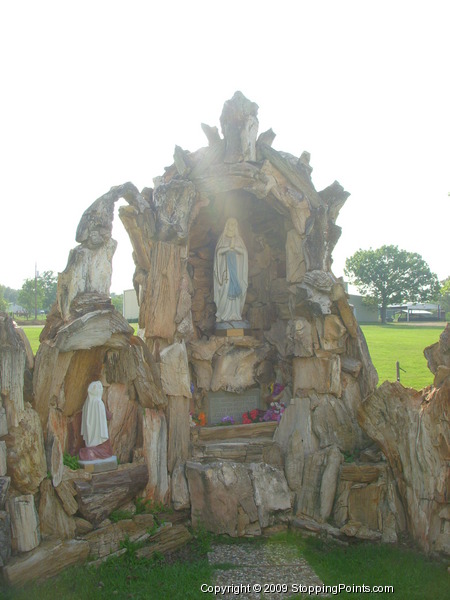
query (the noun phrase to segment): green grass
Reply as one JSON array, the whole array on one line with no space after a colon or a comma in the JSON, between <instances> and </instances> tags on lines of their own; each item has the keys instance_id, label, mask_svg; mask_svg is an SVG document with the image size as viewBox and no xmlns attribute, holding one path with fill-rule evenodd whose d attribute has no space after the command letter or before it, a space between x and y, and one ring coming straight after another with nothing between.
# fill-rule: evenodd
<instances>
[{"instance_id":1,"label":"green grass","mask_svg":"<svg viewBox=\"0 0 450 600\"><path fill-rule=\"evenodd\" d=\"M343 547L314 538L303 539L297 536L300 552L307 560L325 584L333 586L343 583L347 585L393 586L396 600L439 600L447 598L450 581L446 565L440 562L431 560L419 552L403 547L364 543ZM373 593L342 593L338 596L354 600L383 595Z\"/></svg>"},{"instance_id":2,"label":"green grass","mask_svg":"<svg viewBox=\"0 0 450 600\"><path fill-rule=\"evenodd\" d=\"M368 324L361 327L367 342L373 363L378 372L380 385L385 380L396 381L396 361L400 362L400 367L405 370L400 372L400 382L406 387L411 387L419 390L431 384L433 380L433 375L429 370L423 352L424 348L438 341L444 327L412 325L387 324L387 325Z\"/></svg>"},{"instance_id":3,"label":"green grass","mask_svg":"<svg viewBox=\"0 0 450 600\"><path fill-rule=\"evenodd\" d=\"M36 354L40 344L39 339L40 334L43 328L39 326L24 326L22 327L30 343L33 353Z\"/></svg>"},{"instance_id":4,"label":"green grass","mask_svg":"<svg viewBox=\"0 0 450 600\"><path fill-rule=\"evenodd\" d=\"M137 559L130 544L130 551L122 557L110 559L97 568L93 566L77 567L67 569L54 579L22 589L8 589L0 590L0 596L8 600L27 600L32 597L41 600L99 600L116 598L184 600L206 598L214 595L201 593L200 586L204 583L209 584L213 582L214 568L208 564L205 553L209 546L204 540L194 541L188 561L167 564L161 556L155 560ZM297 548L298 554L306 559L326 586L336 586L343 583L347 585L392 585L397 600L444 600L447 596L449 581L446 565L407 548L377 544L359 543L344 547L314 538L302 537L297 531L277 535L267 540L256 538L252 540L232 540L236 543L259 544L281 543ZM356 600L370 597L375 594L342 593L338 596ZM224 540L207 534L208 542ZM230 569L232 565L215 565L219 569Z\"/></svg>"},{"instance_id":5,"label":"green grass","mask_svg":"<svg viewBox=\"0 0 450 600\"><path fill-rule=\"evenodd\" d=\"M213 570L206 559L192 563L180 563L167 565L156 560L134 558L128 560L120 557L110 559L97 568L92 566L70 568L63 572L59 576L40 585L34 585L21 589L5 591L5 600L28 600L33 597L42 600L104 600L114 598L122 599L133 598L134 600L193 599L200 598L200 584L211 582Z\"/></svg>"}]
</instances>

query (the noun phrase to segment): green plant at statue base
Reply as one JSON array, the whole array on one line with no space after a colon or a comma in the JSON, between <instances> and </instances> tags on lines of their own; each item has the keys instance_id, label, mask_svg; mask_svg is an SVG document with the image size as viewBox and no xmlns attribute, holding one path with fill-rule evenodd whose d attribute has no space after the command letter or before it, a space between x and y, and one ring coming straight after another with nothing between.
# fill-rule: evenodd
<instances>
[{"instance_id":1,"label":"green plant at statue base","mask_svg":"<svg viewBox=\"0 0 450 600\"><path fill-rule=\"evenodd\" d=\"M68 452L64 452L63 457L63 464L73 470L76 470L82 468L79 464L79 460L77 455L73 456L71 456Z\"/></svg>"}]
</instances>

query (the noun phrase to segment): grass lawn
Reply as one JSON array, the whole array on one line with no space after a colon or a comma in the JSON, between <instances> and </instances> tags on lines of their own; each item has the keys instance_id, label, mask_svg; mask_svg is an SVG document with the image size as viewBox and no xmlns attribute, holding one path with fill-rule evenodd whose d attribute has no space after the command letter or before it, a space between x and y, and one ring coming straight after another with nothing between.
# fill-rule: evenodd
<instances>
[{"instance_id":1,"label":"grass lawn","mask_svg":"<svg viewBox=\"0 0 450 600\"><path fill-rule=\"evenodd\" d=\"M403 547L388 545L364 543L350 544L347 548L315 538L303 539L299 538L299 550L308 561L325 584L333 586L344 583L348 585L393 586L394 590L393 597L399 600L442 600L448 597L450 579L445 563L431 560L419 552ZM364 598L384 595L373 593L343 593L338 596L360 600Z\"/></svg>"},{"instance_id":2,"label":"grass lawn","mask_svg":"<svg viewBox=\"0 0 450 600\"><path fill-rule=\"evenodd\" d=\"M38 349L40 344L39 339L40 334L43 328L39 326L23 326L22 328L26 334L27 337L30 342L31 347L34 354L36 355Z\"/></svg>"},{"instance_id":3,"label":"grass lawn","mask_svg":"<svg viewBox=\"0 0 450 600\"><path fill-rule=\"evenodd\" d=\"M368 324L361 327L367 342L373 363L378 372L380 385L385 380L396 381L396 361L400 362L400 367L406 372L400 371L400 382L406 387L411 387L419 390L431 384L433 380L433 375L429 370L423 352L425 347L437 342L446 324L440 326L403 325L393 324L382 325L374 324Z\"/></svg>"},{"instance_id":4,"label":"grass lawn","mask_svg":"<svg viewBox=\"0 0 450 600\"><path fill-rule=\"evenodd\" d=\"M183 561L166 563L161 556L159 560L137 559L131 550L122 557L110 559L97 568L87 566L68 569L52 580L17 590L3 589L5 600L27 600L32 597L41 600L89 600L117 598L121 599L180 600L213 597L215 595L202 593L200 585L213 583L214 570L208 563L206 556L207 548L204 533L200 549L198 539L185 552ZM227 539L228 543L269 544L280 543L296 547L300 556L306 558L325 585L334 586L339 584L377 586L393 586L395 597L399 600L445 600L450 578L445 564L430 560L420 553L401 547L364 543L353 544L345 547L310 537L306 538L297 533L289 532L276 535L269 539L237 540ZM370 597L376 594L342 593L338 596L356 600ZM230 569L231 565L217 565L216 568ZM214 541L214 536L209 536L210 541Z\"/></svg>"}]
</instances>

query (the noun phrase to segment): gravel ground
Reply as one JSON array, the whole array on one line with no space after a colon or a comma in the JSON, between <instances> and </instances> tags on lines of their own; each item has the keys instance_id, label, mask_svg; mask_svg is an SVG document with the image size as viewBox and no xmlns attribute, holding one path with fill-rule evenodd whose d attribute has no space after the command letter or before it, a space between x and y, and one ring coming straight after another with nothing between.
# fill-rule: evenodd
<instances>
[{"instance_id":1,"label":"gravel ground","mask_svg":"<svg viewBox=\"0 0 450 600\"><path fill-rule=\"evenodd\" d=\"M257 546L249 544L213 545L212 549L208 554L208 559L211 565L233 565L233 568L220 568L216 571L214 584L218 586L224 586L223 591L219 591L215 597L226 600L238 599L242 600L253 599L276 600L291 597L298 594L302 591L308 593L307 589L302 590L300 586L313 587L324 585L306 561L299 557L295 549L283 544L272 543L265 545ZM324 597L328 595L320 592L314 595Z\"/></svg>"}]
</instances>

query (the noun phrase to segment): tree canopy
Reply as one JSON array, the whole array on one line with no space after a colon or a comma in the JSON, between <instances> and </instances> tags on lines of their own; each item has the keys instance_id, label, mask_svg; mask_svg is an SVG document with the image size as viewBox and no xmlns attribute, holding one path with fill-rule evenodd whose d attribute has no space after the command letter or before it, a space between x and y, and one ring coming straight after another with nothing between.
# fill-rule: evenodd
<instances>
[{"instance_id":1,"label":"tree canopy","mask_svg":"<svg viewBox=\"0 0 450 600\"><path fill-rule=\"evenodd\" d=\"M0 284L0 311L2 311L6 312L8 308L8 302L4 297L3 285L2 287Z\"/></svg>"},{"instance_id":2,"label":"tree canopy","mask_svg":"<svg viewBox=\"0 0 450 600\"><path fill-rule=\"evenodd\" d=\"M442 280L441 285L440 294L438 300L442 307L446 312L450 311L450 277L448 277L443 281Z\"/></svg>"},{"instance_id":3,"label":"tree canopy","mask_svg":"<svg viewBox=\"0 0 450 600\"><path fill-rule=\"evenodd\" d=\"M57 276L51 271L46 271L36 278L26 279L23 284L22 288L19 292L18 297L19 304L31 314L36 310L38 311L43 310L48 311L56 300Z\"/></svg>"},{"instance_id":4,"label":"tree canopy","mask_svg":"<svg viewBox=\"0 0 450 600\"><path fill-rule=\"evenodd\" d=\"M392 245L385 245L378 249L359 250L352 256L346 260L344 272L356 286L360 293L381 307L382 323L386 321L386 309L389 304L396 304L408 302L423 302L434 299L440 290L438 278L419 254L408 252Z\"/></svg>"}]
</instances>

